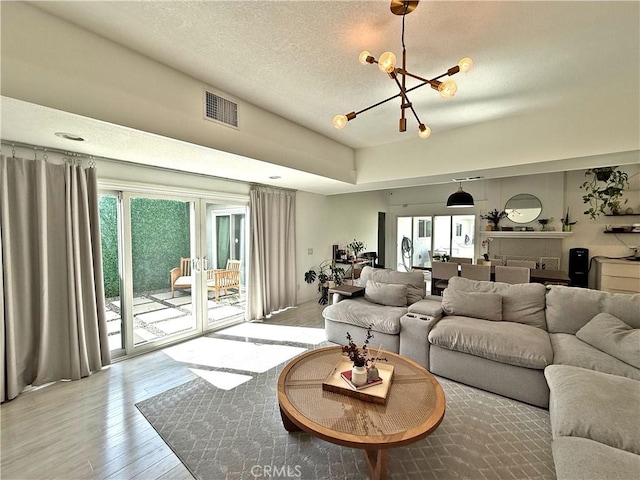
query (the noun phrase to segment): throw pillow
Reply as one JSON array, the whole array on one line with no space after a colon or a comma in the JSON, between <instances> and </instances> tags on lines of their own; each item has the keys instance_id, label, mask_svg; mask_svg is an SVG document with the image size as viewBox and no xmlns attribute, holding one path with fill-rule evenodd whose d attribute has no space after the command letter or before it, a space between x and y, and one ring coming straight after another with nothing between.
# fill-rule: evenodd
<instances>
[{"instance_id":1,"label":"throw pillow","mask_svg":"<svg viewBox=\"0 0 640 480\"><path fill-rule=\"evenodd\" d=\"M365 299L368 301L379 304L389 306L407 306L407 286L400 284L387 284L368 280L365 287Z\"/></svg>"},{"instance_id":2,"label":"throw pillow","mask_svg":"<svg viewBox=\"0 0 640 480\"><path fill-rule=\"evenodd\" d=\"M640 329L635 329L616 317L608 313L603 312L596 315L576 333L576 337L594 347L620 360L637 368L640 368Z\"/></svg>"},{"instance_id":3,"label":"throw pillow","mask_svg":"<svg viewBox=\"0 0 640 480\"><path fill-rule=\"evenodd\" d=\"M457 290L453 288L446 288L443 293L442 306L443 311L448 315L457 315L478 318L487 320L498 321L502 321L502 295L495 293L465 292Z\"/></svg>"}]
</instances>

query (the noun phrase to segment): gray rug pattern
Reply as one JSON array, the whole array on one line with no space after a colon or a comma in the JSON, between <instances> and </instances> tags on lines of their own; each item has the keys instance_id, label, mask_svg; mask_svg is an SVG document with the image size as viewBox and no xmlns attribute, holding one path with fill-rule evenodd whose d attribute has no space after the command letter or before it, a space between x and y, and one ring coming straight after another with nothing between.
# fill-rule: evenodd
<instances>
[{"instance_id":1,"label":"gray rug pattern","mask_svg":"<svg viewBox=\"0 0 640 480\"><path fill-rule=\"evenodd\" d=\"M277 402L276 385L282 364L229 391L218 389L202 379L193 380L135 405L195 477L204 480L272 478L297 478L309 480L332 479L367 479L368 474L363 451L331 444L304 433L288 434L283 428ZM551 435L548 411L443 379L439 379L446 394L447 408L444 420L433 434L413 444L389 450L387 479L555 479L551 448Z\"/></svg>"}]
</instances>

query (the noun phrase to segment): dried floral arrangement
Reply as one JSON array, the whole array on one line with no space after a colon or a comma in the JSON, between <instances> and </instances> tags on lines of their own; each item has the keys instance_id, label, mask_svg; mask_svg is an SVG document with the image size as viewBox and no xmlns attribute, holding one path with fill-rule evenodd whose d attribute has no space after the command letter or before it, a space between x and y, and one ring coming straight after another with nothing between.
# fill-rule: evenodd
<instances>
[{"instance_id":1,"label":"dried floral arrangement","mask_svg":"<svg viewBox=\"0 0 640 480\"><path fill-rule=\"evenodd\" d=\"M485 215L480 215L481 219L487 220L493 224L497 228L500 221L508 216L505 211L499 211L496 209L490 211Z\"/></svg>"},{"instance_id":2,"label":"dried floral arrangement","mask_svg":"<svg viewBox=\"0 0 640 480\"><path fill-rule=\"evenodd\" d=\"M373 362L380 361L387 361L387 358L380 358L376 356L372 357L369 357L369 342L374 336L371 330L373 325L370 325L367 330L365 341L361 347L360 347L354 342L352 337L349 332L346 333L346 337L348 341L348 345L342 347L342 352L353 362L354 366L363 367Z\"/></svg>"}]
</instances>

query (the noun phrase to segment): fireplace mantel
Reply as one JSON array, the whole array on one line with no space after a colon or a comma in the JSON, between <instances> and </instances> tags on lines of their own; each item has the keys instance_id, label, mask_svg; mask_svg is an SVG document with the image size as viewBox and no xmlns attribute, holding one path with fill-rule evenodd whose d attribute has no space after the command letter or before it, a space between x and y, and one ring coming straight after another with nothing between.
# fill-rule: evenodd
<instances>
[{"instance_id":1,"label":"fireplace mantel","mask_svg":"<svg viewBox=\"0 0 640 480\"><path fill-rule=\"evenodd\" d=\"M551 231L481 231L480 234L481 238L504 238L517 239L521 238L526 239L559 239L566 238L572 235L573 232Z\"/></svg>"}]
</instances>

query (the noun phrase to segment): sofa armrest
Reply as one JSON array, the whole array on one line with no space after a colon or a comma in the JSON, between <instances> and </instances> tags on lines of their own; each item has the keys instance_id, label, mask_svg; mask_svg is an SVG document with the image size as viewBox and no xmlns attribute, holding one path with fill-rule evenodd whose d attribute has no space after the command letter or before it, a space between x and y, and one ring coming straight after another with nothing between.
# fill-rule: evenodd
<instances>
[{"instance_id":1,"label":"sofa armrest","mask_svg":"<svg viewBox=\"0 0 640 480\"><path fill-rule=\"evenodd\" d=\"M400 320L400 344L399 353L415 361L429 370L429 355L430 345L428 339L429 333L443 315L432 316L408 312Z\"/></svg>"},{"instance_id":2,"label":"sofa armrest","mask_svg":"<svg viewBox=\"0 0 640 480\"><path fill-rule=\"evenodd\" d=\"M441 303L441 297L433 296L429 296L424 299L412 304L408 308L408 312L414 314L421 316L426 316L431 318L440 319L443 314Z\"/></svg>"}]
</instances>

